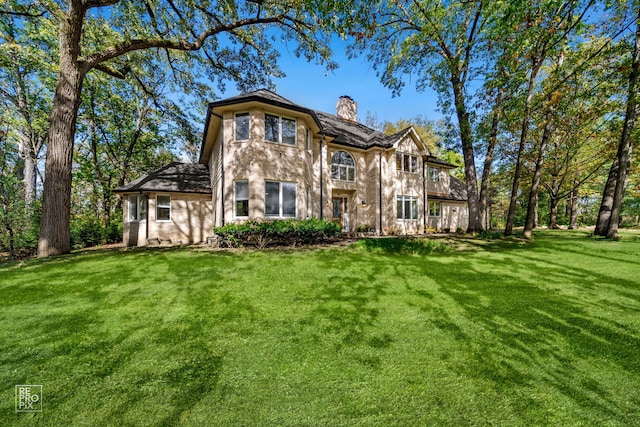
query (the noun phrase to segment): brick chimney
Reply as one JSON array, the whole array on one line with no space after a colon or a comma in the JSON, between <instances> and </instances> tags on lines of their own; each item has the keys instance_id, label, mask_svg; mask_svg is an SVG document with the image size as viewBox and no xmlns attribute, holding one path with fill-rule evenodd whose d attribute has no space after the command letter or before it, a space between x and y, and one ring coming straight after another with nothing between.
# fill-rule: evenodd
<instances>
[{"instance_id":1,"label":"brick chimney","mask_svg":"<svg viewBox=\"0 0 640 427\"><path fill-rule=\"evenodd\" d=\"M342 95L338 100L336 106L336 115L341 119L353 122L358 122L357 115L357 103L350 97L346 95Z\"/></svg>"}]
</instances>

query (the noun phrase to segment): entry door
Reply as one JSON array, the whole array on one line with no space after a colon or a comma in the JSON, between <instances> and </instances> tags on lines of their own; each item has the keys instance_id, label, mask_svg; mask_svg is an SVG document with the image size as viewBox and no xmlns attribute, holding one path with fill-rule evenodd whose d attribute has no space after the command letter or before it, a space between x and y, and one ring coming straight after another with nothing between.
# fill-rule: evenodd
<instances>
[{"instance_id":1,"label":"entry door","mask_svg":"<svg viewBox=\"0 0 640 427\"><path fill-rule=\"evenodd\" d=\"M337 222L341 225L343 231L350 232L349 222L348 203L348 199L345 197L333 197L332 201L333 203L333 220Z\"/></svg>"}]
</instances>

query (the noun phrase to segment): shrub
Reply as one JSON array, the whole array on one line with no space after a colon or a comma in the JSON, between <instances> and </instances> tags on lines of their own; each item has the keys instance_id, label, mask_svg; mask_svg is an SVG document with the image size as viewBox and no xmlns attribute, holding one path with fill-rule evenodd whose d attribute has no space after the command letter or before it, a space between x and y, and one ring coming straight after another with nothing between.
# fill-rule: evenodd
<instances>
[{"instance_id":1,"label":"shrub","mask_svg":"<svg viewBox=\"0 0 640 427\"><path fill-rule=\"evenodd\" d=\"M263 248L269 245L305 245L319 243L338 236L340 232L340 225L333 222L313 218L305 220L251 220L241 223L236 223L214 228L213 232L222 238L223 246L238 247L249 244L253 244L259 248Z\"/></svg>"},{"instance_id":2,"label":"shrub","mask_svg":"<svg viewBox=\"0 0 640 427\"><path fill-rule=\"evenodd\" d=\"M394 254L403 254L424 255L428 254L450 252L451 246L447 243L431 239L408 237L387 237L385 238L369 238L358 241L355 245L369 252L380 252Z\"/></svg>"}]
</instances>

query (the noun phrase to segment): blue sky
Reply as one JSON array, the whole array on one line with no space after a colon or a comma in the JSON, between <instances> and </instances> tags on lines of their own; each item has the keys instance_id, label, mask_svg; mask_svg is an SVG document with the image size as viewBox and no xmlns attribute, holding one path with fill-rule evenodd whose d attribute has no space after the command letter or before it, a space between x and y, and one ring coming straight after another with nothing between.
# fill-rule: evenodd
<instances>
[{"instance_id":1,"label":"blue sky","mask_svg":"<svg viewBox=\"0 0 640 427\"><path fill-rule=\"evenodd\" d=\"M323 66L307 62L302 58L297 58L284 46L281 51L280 66L288 77L275 80L278 94L302 106L329 113L335 113L335 106L339 96L348 95L358 103L358 118L362 123L365 119L368 111L377 116L378 120L394 122L401 118L408 119L420 115L433 120L438 120L442 116L437 111L437 96L433 91L416 92L415 86L408 81L400 96L392 97L392 92L381 84L374 69L369 65L364 57L349 60L346 56L344 45L337 41L333 46L335 58L339 65L338 69L327 72ZM228 91L222 97L234 96L238 92Z\"/></svg>"}]
</instances>

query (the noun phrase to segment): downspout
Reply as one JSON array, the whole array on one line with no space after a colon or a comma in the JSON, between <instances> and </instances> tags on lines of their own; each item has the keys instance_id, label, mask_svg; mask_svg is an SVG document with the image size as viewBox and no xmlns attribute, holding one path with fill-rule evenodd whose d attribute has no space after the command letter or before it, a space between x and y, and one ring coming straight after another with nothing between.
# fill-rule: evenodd
<instances>
[{"instance_id":1,"label":"downspout","mask_svg":"<svg viewBox=\"0 0 640 427\"><path fill-rule=\"evenodd\" d=\"M423 233L426 232L427 222L427 200L426 177L426 159L427 158L423 157L422 180L423 178Z\"/></svg>"},{"instance_id":2,"label":"downspout","mask_svg":"<svg viewBox=\"0 0 640 427\"><path fill-rule=\"evenodd\" d=\"M382 156L385 151L384 147L379 154L379 235L383 235L383 211L382 196L383 198L382 189Z\"/></svg>"},{"instance_id":3,"label":"downspout","mask_svg":"<svg viewBox=\"0 0 640 427\"><path fill-rule=\"evenodd\" d=\"M323 186L324 188L323 169L323 150L324 140L325 136L323 131L322 136L320 142L320 150L319 154L320 168L320 219L322 220L324 217L323 213L324 195Z\"/></svg>"}]
</instances>

